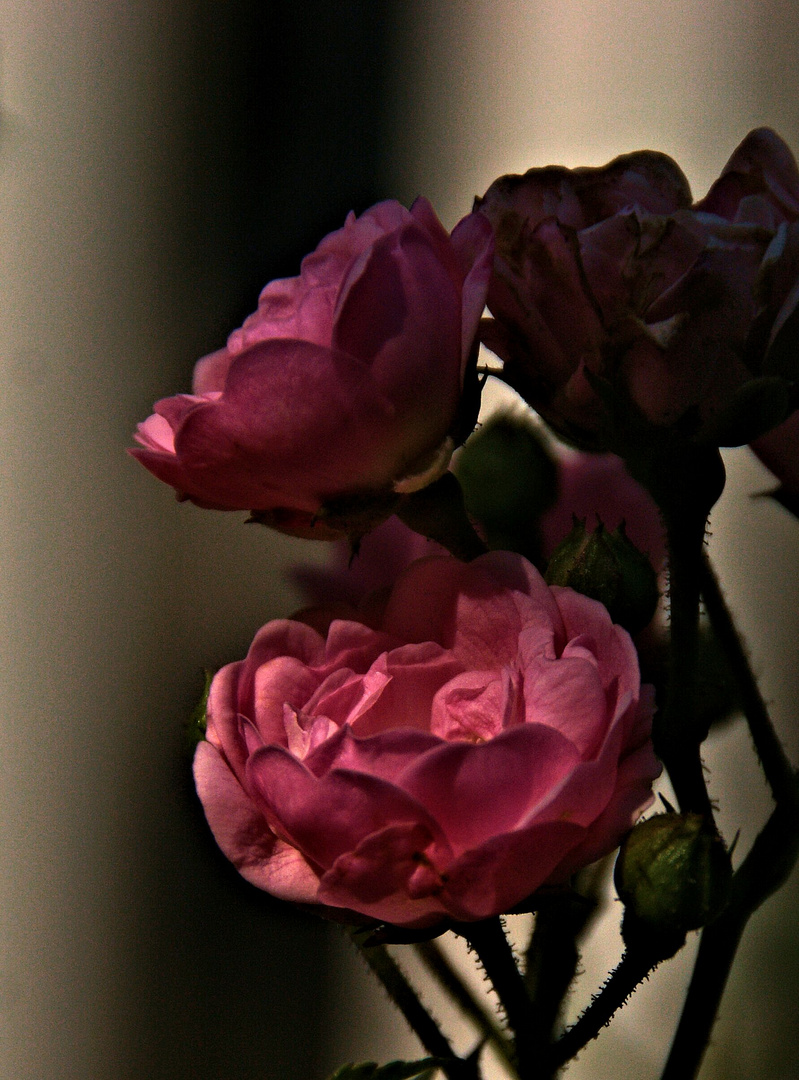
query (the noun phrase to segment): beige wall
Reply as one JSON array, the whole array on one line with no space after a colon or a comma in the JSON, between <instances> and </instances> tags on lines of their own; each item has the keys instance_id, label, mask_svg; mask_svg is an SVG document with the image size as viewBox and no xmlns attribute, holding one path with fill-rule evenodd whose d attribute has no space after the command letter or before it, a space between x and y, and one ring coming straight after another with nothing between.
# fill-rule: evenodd
<instances>
[{"instance_id":1,"label":"beige wall","mask_svg":"<svg viewBox=\"0 0 799 1080\"><path fill-rule=\"evenodd\" d=\"M243 652L257 627L287 605L271 575L278 542L240 524L241 516L207 515L181 505L125 454L134 424L149 413L153 400L185 386L198 338L183 246L188 55L193 33L189 4L5 1L0 5L2 105L0 116L0 241L2 245L0 446L0 595L2 602L0 745L0 1076L7 1080L107 1080L237 1075L215 1060L222 1047L238 1047L244 1076L258 1075L248 1043L263 1042L278 1077L282 1056L314 1046L313 1033L301 1042L292 997L309 993L301 969L313 939L322 964L316 986L324 986L323 943L318 932L248 908L212 857L203 822L191 816L190 774L182 724L200 689L202 665L217 665ZM217 297L203 297L201 318L214 311Z\"/></svg>"}]
</instances>

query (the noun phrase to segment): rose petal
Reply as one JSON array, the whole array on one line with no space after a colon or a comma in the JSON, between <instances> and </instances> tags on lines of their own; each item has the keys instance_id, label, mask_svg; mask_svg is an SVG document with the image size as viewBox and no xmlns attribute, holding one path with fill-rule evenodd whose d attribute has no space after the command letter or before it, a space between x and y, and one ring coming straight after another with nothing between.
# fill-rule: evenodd
<instances>
[{"instance_id":1,"label":"rose petal","mask_svg":"<svg viewBox=\"0 0 799 1080\"><path fill-rule=\"evenodd\" d=\"M224 853L248 881L282 899L300 903L316 902L319 879L299 851L278 838L269 830L264 819L225 763L218 751L208 743L200 743L195 754L194 773L197 790L216 841Z\"/></svg>"},{"instance_id":2,"label":"rose petal","mask_svg":"<svg viewBox=\"0 0 799 1080\"><path fill-rule=\"evenodd\" d=\"M282 747L270 746L258 750L247 762L247 784L267 816L271 829L296 846L311 862L328 869L339 856L355 849L362 840L389 825L423 824L434 836L441 832L421 805L403 791L380 778L361 773L338 769L317 778Z\"/></svg>"},{"instance_id":3,"label":"rose petal","mask_svg":"<svg viewBox=\"0 0 799 1080\"><path fill-rule=\"evenodd\" d=\"M483 843L493 836L514 830L578 763L579 757L575 747L560 733L541 725L527 723L504 732L486 743L474 745L461 742L445 744L425 754L409 766L400 779L401 786L423 805L440 825L454 851L458 853Z\"/></svg>"}]
</instances>

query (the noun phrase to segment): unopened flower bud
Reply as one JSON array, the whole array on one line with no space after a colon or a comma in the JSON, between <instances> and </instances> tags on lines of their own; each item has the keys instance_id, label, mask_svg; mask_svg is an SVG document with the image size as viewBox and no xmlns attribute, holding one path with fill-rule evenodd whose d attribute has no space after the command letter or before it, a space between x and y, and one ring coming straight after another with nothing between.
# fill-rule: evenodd
<instances>
[{"instance_id":1,"label":"unopened flower bud","mask_svg":"<svg viewBox=\"0 0 799 1080\"><path fill-rule=\"evenodd\" d=\"M459 453L454 468L462 487L468 512L479 524L490 548L516 551L532 559L538 556L539 524L542 514L555 503L557 492L557 467L532 424L524 417L509 414L495 416L474 433Z\"/></svg>"},{"instance_id":2,"label":"unopened flower bud","mask_svg":"<svg viewBox=\"0 0 799 1080\"><path fill-rule=\"evenodd\" d=\"M626 536L623 523L613 532L606 531L601 522L593 532L587 532L584 521L576 521L568 537L556 548L549 562L546 578L548 584L567 586L603 603L614 621L633 634L643 629L653 618L659 599L657 577L650 561Z\"/></svg>"},{"instance_id":3,"label":"unopened flower bud","mask_svg":"<svg viewBox=\"0 0 799 1080\"><path fill-rule=\"evenodd\" d=\"M644 941L648 944L659 941L681 940L687 932L704 926L720 913L727 899L732 871L728 853L720 837L700 814L665 813L652 817L636 826L623 843L616 862L615 883L619 897L626 906L622 933L628 948Z\"/></svg>"}]
</instances>

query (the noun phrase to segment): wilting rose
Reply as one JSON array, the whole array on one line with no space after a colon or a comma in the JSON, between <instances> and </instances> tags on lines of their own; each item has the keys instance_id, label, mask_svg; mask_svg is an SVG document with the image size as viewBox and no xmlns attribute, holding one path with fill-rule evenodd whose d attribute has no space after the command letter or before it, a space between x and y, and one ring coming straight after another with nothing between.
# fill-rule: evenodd
<instances>
[{"instance_id":1,"label":"wilting rose","mask_svg":"<svg viewBox=\"0 0 799 1080\"><path fill-rule=\"evenodd\" d=\"M227 347L200 360L195 369L193 393L159 400L151 417L138 427L135 457L182 496L206 508L257 510L263 520L302 532L331 501L411 491L433 480L447 467L459 421L464 382L486 294L493 242L487 222L477 214L466 217L449 236L426 200L418 199L409 212L396 202L380 203L329 236L303 261L300 277L271 282L262 292L257 310L228 340Z\"/></svg>"},{"instance_id":2,"label":"wilting rose","mask_svg":"<svg viewBox=\"0 0 799 1080\"><path fill-rule=\"evenodd\" d=\"M752 443L752 448L764 464L781 482L785 492L795 500L799 500L799 411L795 411L785 422Z\"/></svg>"},{"instance_id":3,"label":"wilting rose","mask_svg":"<svg viewBox=\"0 0 799 1080\"><path fill-rule=\"evenodd\" d=\"M673 439L716 444L747 442L787 415L787 392L779 386L752 383L760 376L795 378L771 348L799 298L799 172L790 151L774 133L761 128L746 137L704 199L693 206L688 183L674 160L649 150L625 155L600 168L544 168L498 179L476 204L492 223L496 237L496 260L487 303L495 320L485 325L484 341L504 362L504 376L558 431L586 448L620 448L635 435L646 446L652 435L641 436L640 424L669 430ZM748 383L752 394L744 399L737 395Z\"/></svg>"},{"instance_id":4,"label":"wilting rose","mask_svg":"<svg viewBox=\"0 0 799 1080\"><path fill-rule=\"evenodd\" d=\"M276 621L260 630L245 661L225 666L214 679L208 704L207 741L199 745L194 765L198 792L219 845L247 880L283 899L344 910L359 916L411 927L431 926L445 919L478 920L509 909L546 882L556 882L614 848L651 798L650 784L660 771L650 743L652 703L649 688L641 688L636 654L627 633L612 624L603 606L567 589L548 588L536 570L519 556L495 551L466 564L445 556L415 562L397 582L376 629L346 619L332 622L325 637L301 622Z\"/></svg>"}]
</instances>

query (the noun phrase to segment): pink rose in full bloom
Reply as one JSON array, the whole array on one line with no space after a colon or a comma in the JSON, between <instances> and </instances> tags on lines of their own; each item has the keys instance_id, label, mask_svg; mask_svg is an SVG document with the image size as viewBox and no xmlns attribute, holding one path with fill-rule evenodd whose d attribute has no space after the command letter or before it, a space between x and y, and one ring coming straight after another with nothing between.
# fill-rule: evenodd
<instances>
[{"instance_id":1,"label":"pink rose in full bloom","mask_svg":"<svg viewBox=\"0 0 799 1080\"><path fill-rule=\"evenodd\" d=\"M245 660L223 668L214 678L208 704L207 740L196 749L195 774L198 791L218 844L247 880L281 898L409 927L427 927L449 919L475 921L507 910L544 884L566 880L569 874L613 849L651 799L650 785L660 771L650 741L653 696L641 686L636 654L630 639L599 604L568 589L550 588L522 556L494 551L467 564L449 557L421 559L400 576L375 629L355 621L333 620L325 636L303 623L276 620L259 631Z\"/></svg>"},{"instance_id":2,"label":"pink rose in full bloom","mask_svg":"<svg viewBox=\"0 0 799 1080\"><path fill-rule=\"evenodd\" d=\"M183 497L207 508L255 510L263 521L300 532L308 531L320 510L337 500L410 492L430 482L446 470L460 423L465 378L471 371L476 334L485 299L493 246L490 227L482 216L469 215L448 235L427 200L419 198L409 211L394 201L380 203L325 238L303 262L300 277L270 282L261 294L257 311L229 337L227 347L200 360L195 368L193 392L157 401L154 414L139 426L134 456Z\"/></svg>"},{"instance_id":3,"label":"pink rose in full bloom","mask_svg":"<svg viewBox=\"0 0 799 1080\"><path fill-rule=\"evenodd\" d=\"M763 375L793 381L795 363L771 347L799 300L799 171L788 147L770 130L750 132L703 200L693 205L688 182L672 158L650 151L627 154L600 168L544 168L498 179L476 204L492 223L496 237L495 271L487 300L494 320L485 324L483 340L504 362L503 375L560 434L588 449L624 449L634 437L646 448L654 427L683 442L730 445L749 441L788 415L787 389L752 382ZM649 426L650 435L641 436L641 423Z\"/></svg>"}]
</instances>

